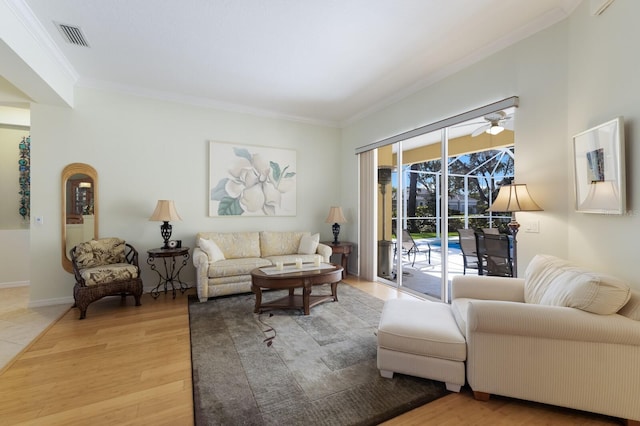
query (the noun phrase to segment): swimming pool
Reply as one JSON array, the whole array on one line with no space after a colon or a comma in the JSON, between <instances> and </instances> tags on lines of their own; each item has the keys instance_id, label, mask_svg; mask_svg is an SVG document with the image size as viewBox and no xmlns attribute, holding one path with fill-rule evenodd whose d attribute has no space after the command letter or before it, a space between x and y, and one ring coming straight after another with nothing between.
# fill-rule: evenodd
<instances>
[{"instance_id":1,"label":"swimming pool","mask_svg":"<svg viewBox=\"0 0 640 426\"><path fill-rule=\"evenodd\" d=\"M460 250L461 249L459 241L457 239L453 240L449 239L448 242L448 247L451 249L456 249ZM440 239L436 239L434 240L430 240L429 243L432 247L441 247L441 241Z\"/></svg>"}]
</instances>

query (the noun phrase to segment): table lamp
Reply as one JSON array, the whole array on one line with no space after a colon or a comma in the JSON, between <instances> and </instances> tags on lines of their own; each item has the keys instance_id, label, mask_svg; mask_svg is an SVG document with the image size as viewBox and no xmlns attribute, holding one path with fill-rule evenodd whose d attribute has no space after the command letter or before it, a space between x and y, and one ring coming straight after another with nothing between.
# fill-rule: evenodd
<instances>
[{"instance_id":1,"label":"table lamp","mask_svg":"<svg viewBox=\"0 0 640 426\"><path fill-rule=\"evenodd\" d=\"M160 227L161 233L164 243L163 249L170 249L168 243L172 233L172 225L169 224L169 221L182 221L181 217L177 213L173 200L158 200L155 210L149 220L152 221L162 221L163 223Z\"/></svg>"},{"instance_id":2,"label":"table lamp","mask_svg":"<svg viewBox=\"0 0 640 426\"><path fill-rule=\"evenodd\" d=\"M514 270L514 276L517 276L517 235L520 225L515 218L515 212L522 211L542 211L529 194L526 184L510 184L501 186L498 194L488 211L493 212L512 212L511 221L508 226L513 236Z\"/></svg>"},{"instance_id":3,"label":"table lamp","mask_svg":"<svg viewBox=\"0 0 640 426\"><path fill-rule=\"evenodd\" d=\"M347 221L342 211L341 207L337 206L332 206L328 215L325 221L327 223L333 223L332 227L332 231L334 236L333 244L339 244L338 238L340 230L340 223L346 223Z\"/></svg>"}]
</instances>

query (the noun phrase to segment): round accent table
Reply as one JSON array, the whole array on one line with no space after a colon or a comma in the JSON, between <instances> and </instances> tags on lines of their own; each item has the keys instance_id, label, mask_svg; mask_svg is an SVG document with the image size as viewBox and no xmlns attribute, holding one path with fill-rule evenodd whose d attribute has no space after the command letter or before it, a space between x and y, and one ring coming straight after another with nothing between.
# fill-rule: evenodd
<instances>
[{"instance_id":1,"label":"round accent table","mask_svg":"<svg viewBox=\"0 0 640 426\"><path fill-rule=\"evenodd\" d=\"M189 247L182 247L180 248L167 248L169 249L159 248L151 249L147 251L148 257L147 262L151 269L159 275L159 280L158 285L149 293L156 299L160 294L159 288L164 285L164 292L166 295L170 283L174 299L176 296L176 288L182 293L189 288L187 284L181 281L179 273L187 263L189 258ZM161 259L162 263L159 262L160 269L155 263L156 259Z\"/></svg>"}]
</instances>

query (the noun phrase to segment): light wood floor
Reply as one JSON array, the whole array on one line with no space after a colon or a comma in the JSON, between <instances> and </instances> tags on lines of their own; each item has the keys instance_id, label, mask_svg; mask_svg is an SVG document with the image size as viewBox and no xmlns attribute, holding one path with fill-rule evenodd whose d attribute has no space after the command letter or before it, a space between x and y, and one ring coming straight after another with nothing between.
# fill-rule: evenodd
<instances>
[{"instance_id":1,"label":"light wood floor","mask_svg":"<svg viewBox=\"0 0 640 426\"><path fill-rule=\"evenodd\" d=\"M169 425L180 426L193 424L193 414L189 332L186 293L173 300L170 295L161 295L156 301L145 293L141 307L134 307L132 297L122 306L119 298L106 298L89 306L86 320L79 321L77 309L72 309L46 331L0 373L0 425ZM489 402L475 401L468 389L458 394L451 394L389 421L385 425L607 425L623 424L620 420L592 414L493 396ZM410 296L379 284L348 278L347 282L382 299Z\"/></svg>"}]
</instances>

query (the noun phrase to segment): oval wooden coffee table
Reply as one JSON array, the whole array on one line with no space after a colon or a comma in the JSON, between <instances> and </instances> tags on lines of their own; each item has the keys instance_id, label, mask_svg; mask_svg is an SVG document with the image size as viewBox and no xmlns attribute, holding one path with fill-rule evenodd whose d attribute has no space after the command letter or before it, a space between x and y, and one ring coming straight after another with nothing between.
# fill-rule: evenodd
<instances>
[{"instance_id":1,"label":"oval wooden coffee table","mask_svg":"<svg viewBox=\"0 0 640 426\"><path fill-rule=\"evenodd\" d=\"M324 264L319 269L310 264L303 264L303 270L296 270L294 265L287 264L282 272L276 272L274 267L257 268L251 271L252 281L252 292L256 294L255 313L260 313L265 310L274 309L302 309L305 315L309 315L311 307L329 300L338 301L337 292L337 285L341 281L343 268L332 264ZM270 302L262 303L262 289L289 289L289 295ZM312 295L312 286L321 284L331 284L331 294L323 295ZM294 294L295 288L302 288L302 294Z\"/></svg>"}]
</instances>

